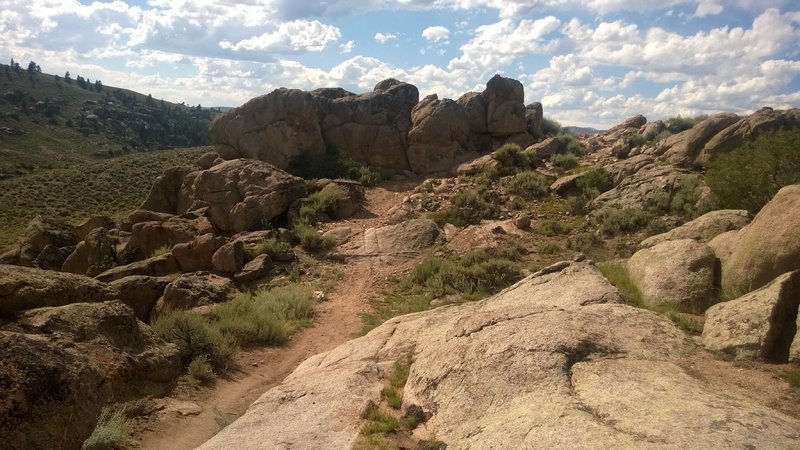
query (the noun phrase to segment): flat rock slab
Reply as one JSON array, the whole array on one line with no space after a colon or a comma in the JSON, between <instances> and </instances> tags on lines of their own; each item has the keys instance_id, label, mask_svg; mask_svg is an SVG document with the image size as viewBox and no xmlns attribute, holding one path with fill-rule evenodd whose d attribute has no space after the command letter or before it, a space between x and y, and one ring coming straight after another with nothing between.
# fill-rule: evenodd
<instances>
[{"instance_id":1,"label":"flat rock slab","mask_svg":"<svg viewBox=\"0 0 800 450\"><path fill-rule=\"evenodd\" d=\"M199 448L205 449L306 448L350 448L358 437L362 422L358 415L370 401L379 402L384 379L394 363L412 353L413 361L403 395L403 406L419 405L431 418L414 432L415 437L440 439L453 449L504 448L709 448L753 446L768 448L791 448L800 440L800 421L753 402L716 391L691 377L674 362L695 348L691 340L662 315L621 304L619 293L590 262L564 264L562 270L529 277L487 300L393 318L366 335L306 360L280 384L263 395L243 416Z\"/></svg>"}]
</instances>

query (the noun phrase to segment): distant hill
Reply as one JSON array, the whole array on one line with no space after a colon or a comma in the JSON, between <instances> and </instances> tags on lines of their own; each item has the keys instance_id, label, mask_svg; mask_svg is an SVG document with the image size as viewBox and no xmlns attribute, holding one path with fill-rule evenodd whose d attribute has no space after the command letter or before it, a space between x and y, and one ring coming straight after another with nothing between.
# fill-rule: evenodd
<instances>
[{"instance_id":1,"label":"distant hill","mask_svg":"<svg viewBox=\"0 0 800 450\"><path fill-rule=\"evenodd\" d=\"M599 130L594 128L588 127L568 126L562 128L567 132L576 135L596 135L605 132L605 130Z\"/></svg>"},{"instance_id":2,"label":"distant hill","mask_svg":"<svg viewBox=\"0 0 800 450\"><path fill-rule=\"evenodd\" d=\"M220 110L171 103L129 90L104 85L98 80L92 81L76 75L70 77L45 74L36 65L32 70L0 64L0 179L46 170L66 167L93 160L152 150L209 145L208 124Z\"/></svg>"}]
</instances>

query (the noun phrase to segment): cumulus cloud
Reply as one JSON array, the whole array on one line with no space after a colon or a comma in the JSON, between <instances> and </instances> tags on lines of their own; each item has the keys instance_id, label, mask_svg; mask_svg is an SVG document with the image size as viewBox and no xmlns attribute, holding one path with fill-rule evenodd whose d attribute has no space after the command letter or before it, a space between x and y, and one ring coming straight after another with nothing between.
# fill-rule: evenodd
<instances>
[{"instance_id":1,"label":"cumulus cloud","mask_svg":"<svg viewBox=\"0 0 800 450\"><path fill-rule=\"evenodd\" d=\"M398 36L396 34L388 33L383 33L377 32L374 37L374 40L380 44L384 44L390 40L397 39Z\"/></svg>"},{"instance_id":2,"label":"cumulus cloud","mask_svg":"<svg viewBox=\"0 0 800 450\"><path fill-rule=\"evenodd\" d=\"M695 16L702 17L721 14L723 10L723 6L716 0L700 0L700 1L695 12Z\"/></svg>"},{"instance_id":3,"label":"cumulus cloud","mask_svg":"<svg viewBox=\"0 0 800 450\"><path fill-rule=\"evenodd\" d=\"M282 53L302 51L320 51L341 38L341 32L336 26L327 25L315 20L313 21L297 20L291 22L281 23L276 30L242 40L234 44L226 40L219 42L221 48L234 50L269 51Z\"/></svg>"},{"instance_id":4,"label":"cumulus cloud","mask_svg":"<svg viewBox=\"0 0 800 450\"><path fill-rule=\"evenodd\" d=\"M444 42L448 40L450 31L446 27L440 26L433 26L423 29L421 36L427 40L437 43Z\"/></svg>"}]
</instances>

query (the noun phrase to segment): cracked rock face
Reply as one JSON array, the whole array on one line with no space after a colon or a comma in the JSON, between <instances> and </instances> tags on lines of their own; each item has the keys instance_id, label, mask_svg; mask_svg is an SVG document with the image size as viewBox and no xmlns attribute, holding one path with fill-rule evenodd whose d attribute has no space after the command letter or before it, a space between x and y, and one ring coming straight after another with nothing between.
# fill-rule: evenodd
<instances>
[{"instance_id":1,"label":"cracked rock face","mask_svg":"<svg viewBox=\"0 0 800 450\"><path fill-rule=\"evenodd\" d=\"M365 336L308 359L280 384L256 401L246 414L201 447L205 449L246 448L349 448L357 438L361 424L358 412L370 401L379 401L383 374L409 352L414 355L403 397L403 406L419 405L431 418L413 434L423 438L435 437L453 449L482 448L683 448L740 447L748 445L779 448L794 446L800 436L800 421L744 399L713 391L684 371L675 361L694 348L692 342L663 316L621 304L619 294L590 262L563 264L559 270L530 277L484 301L428 311L392 319Z\"/></svg>"}]
</instances>

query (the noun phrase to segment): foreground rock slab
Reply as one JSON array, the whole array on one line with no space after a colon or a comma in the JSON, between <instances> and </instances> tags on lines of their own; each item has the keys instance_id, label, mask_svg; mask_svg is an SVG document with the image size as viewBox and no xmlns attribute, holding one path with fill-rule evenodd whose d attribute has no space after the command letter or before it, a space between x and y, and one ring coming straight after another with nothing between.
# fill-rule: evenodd
<instances>
[{"instance_id":1,"label":"foreground rock slab","mask_svg":"<svg viewBox=\"0 0 800 450\"><path fill-rule=\"evenodd\" d=\"M283 382L263 395L243 416L199 448L205 449L306 448L350 448L357 439L362 423L358 414L370 401L379 402L385 376L395 362L411 354L413 359L403 397L403 408L418 404L431 418L413 433L418 439L435 437L453 449L482 448L712 448L754 446L774 448L792 448L800 437L800 421L732 394L714 391L684 371L675 361L694 349L692 342L663 316L621 304L619 293L590 262L560 264L561 270L530 277L484 301L399 317L391 320L366 335L305 361Z\"/></svg>"}]
</instances>

